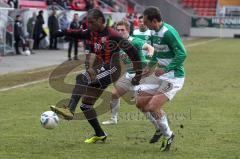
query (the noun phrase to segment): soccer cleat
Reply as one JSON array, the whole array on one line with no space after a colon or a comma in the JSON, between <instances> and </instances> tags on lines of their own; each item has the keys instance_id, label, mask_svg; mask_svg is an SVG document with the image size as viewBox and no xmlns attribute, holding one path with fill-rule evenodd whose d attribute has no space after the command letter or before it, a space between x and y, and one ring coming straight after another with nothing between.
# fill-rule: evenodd
<instances>
[{"instance_id":1,"label":"soccer cleat","mask_svg":"<svg viewBox=\"0 0 240 159\"><path fill-rule=\"evenodd\" d=\"M173 134L172 133L171 137L168 138L164 137L163 136L162 144L160 150L161 151L169 151L172 143L175 135Z\"/></svg>"},{"instance_id":2,"label":"soccer cleat","mask_svg":"<svg viewBox=\"0 0 240 159\"><path fill-rule=\"evenodd\" d=\"M73 119L74 113L72 113L69 109L65 107L66 108L62 108L54 106L50 106L50 109L54 112L61 115L61 117L62 115L64 119L68 120L72 120Z\"/></svg>"},{"instance_id":3,"label":"soccer cleat","mask_svg":"<svg viewBox=\"0 0 240 159\"><path fill-rule=\"evenodd\" d=\"M93 143L97 143L95 142L100 141L105 142L105 141L107 137L106 133L105 135L101 136L98 136L94 135L91 137L85 140L84 142L89 144Z\"/></svg>"},{"instance_id":4,"label":"soccer cleat","mask_svg":"<svg viewBox=\"0 0 240 159\"><path fill-rule=\"evenodd\" d=\"M155 134L154 134L150 140L149 144L150 143L154 143L158 141L161 137L163 135L161 131L160 130L156 130Z\"/></svg>"},{"instance_id":5,"label":"soccer cleat","mask_svg":"<svg viewBox=\"0 0 240 159\"><path fill-rule=\"evenodd\" d=\"M117 119L110 118L112 119L105 121L102 122L103 125L110 125L117 124Z\"/></svg>"}]
</instances>

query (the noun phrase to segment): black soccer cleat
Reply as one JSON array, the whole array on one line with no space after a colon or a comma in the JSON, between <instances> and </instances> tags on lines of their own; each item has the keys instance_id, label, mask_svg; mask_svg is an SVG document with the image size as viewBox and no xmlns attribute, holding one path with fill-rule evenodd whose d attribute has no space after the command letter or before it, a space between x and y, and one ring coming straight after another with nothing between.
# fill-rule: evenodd
<instances>
[{"instance_id":1,"label":"black soccer cleat","mask_svg":"<svg viewBox=\"0 0 240 159\"><path fill-rule=\"evenodd\" d=\"M176 135L172 134L171 137L168 138L164 137L162 141L162 144L160 150L163 151L169 151L172 143L175 136Z\"/></svg>"},{"instance_id":2,"label":"black soccer cleat","mask_svg":"<svg viewBox=\"0 0 240 159\"><path fill-rule=\"evenodd\" d=\"M153 143L158 142L158 141L161 137L163 135L161 131L160 130L156 130L155 134L153 135L149 142L149 143Z\"/></svg>"}]
</instances>

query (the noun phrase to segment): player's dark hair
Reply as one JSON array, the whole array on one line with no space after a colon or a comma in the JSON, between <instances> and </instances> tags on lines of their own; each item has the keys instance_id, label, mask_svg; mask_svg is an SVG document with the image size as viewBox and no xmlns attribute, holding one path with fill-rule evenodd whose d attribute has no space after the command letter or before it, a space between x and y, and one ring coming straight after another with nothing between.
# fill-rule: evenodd
<instances>
[{"instance_id":1,"label":"player's dark hair","mask_svg":"<svg viewBox=\"0 0 240 159\"><path fill-rule=\"evenodd\" d=\"M162 18L161 14L160 9L156 7L151 6L149 7L148 8L144 10L143 15L148 17L146 18L151 21L153 21L155 19L159 22L163 21L162 20Z\"/></svg>"},{"instance_id":2,"label":"player's dark hair","mask_svg":"<svg viewBox=\"0 0 240 159\"><path fill-rule=\"evenodd\" d=\"M90 9L88 12L88 16L98 19L98 18L102 18L104 24L105 22L105 18L103 12L102 12L98 9Z\"/></svg>"},{"instance_id":3,"label":"player's dark hair","mask_svg":"<svg viewBox=\"0 0 240 159\"><path fill-rule=\"evenodd\" d=\"M128 21L123 20L121 21L120 21L116 23L116 27L119 26L124 25L127 30L130 31L130 25Z\"/></svg>"}]
</instances>

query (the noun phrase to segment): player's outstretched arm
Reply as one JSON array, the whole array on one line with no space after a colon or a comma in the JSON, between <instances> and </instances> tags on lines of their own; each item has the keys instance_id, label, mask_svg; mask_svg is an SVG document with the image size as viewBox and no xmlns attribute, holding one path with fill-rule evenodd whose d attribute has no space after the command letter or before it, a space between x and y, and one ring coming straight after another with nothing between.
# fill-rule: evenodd
<instances>
[{"instance_id":1,"label":"player's outstretched arm","mask_svg":"<svg viewBox=\"0 0 240 159\"><path fill-rule=\"evenodd\" d=\"M153 47L150 45L146 43L144 44L142 49L147 51L147 55L150 57L152 57L154 53L154 47Z\"/></svg>"},{"instance_id":2,"label":"player's outstretched arm","mask_svg":"<svg viewBox=\"0 0 240 159\"><path fill-rule=\"evenodd\" d=\"M84 31L80 29L68 29L64 30L57 30L54 35L57 37L61 37L65 36L76 39L86 39L90 37L90 31L88 30L84 30Z\"/></svg>"}]
</instances>

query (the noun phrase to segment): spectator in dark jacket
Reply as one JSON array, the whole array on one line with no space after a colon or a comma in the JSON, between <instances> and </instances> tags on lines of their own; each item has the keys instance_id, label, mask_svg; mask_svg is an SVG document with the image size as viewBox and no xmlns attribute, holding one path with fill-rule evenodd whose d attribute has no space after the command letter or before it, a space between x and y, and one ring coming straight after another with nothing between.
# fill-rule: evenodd
<instances>
[{"instance_id":1,"label":"spectator in dark jacket","mask_svg":"<svg viewBox=\"0 0 240 159\"><path fill-rule=\"evenodd\" d=\"M73 38L70 38L69 41L68 55L68 59L71 60L72 60L71 56L72 46L74 46L74 60L78 60L78 40ZM70 25L70 29L74 30L75 29L80 29L81 27L79 21L79 17L77 13L75 14L74 15L73 20Z\"/></svg>"},{"instance_id":2,"label":"spectator in dark jacket","mask_svg":"<svg viewBox=\"0 0 240 159\"><path fill-rule=\"evenodd\" d=\"M52 49L57 49L57 37L55 36L54 35L55 32L59 30L59 25L58 20L56 16L56 10L53 10L51 15L49 16L48 21L48 25L50 37L50 44L49 48Z\"/></svg>"},{"instance_id":3,"label":"spectator in dark jacket","mask_svg":"<svg viewBox=\"0 0 240 159\"><path fill-rule=\"evenodd\" d=\"M28 19L27 26L27 31L29 35L29 38L33 38L33 34L34 28L36 21L36 16L37 18L36 12L33 12L33 13L32 17Z\"/></svg>"},{"instance_id":4,"label":"spectator in dark jacket","mask_svg":"<svg viewBox=\"0 0 240 159\"><path fill-rule=\"evenodd\" d=\"M23 50L24 52L25 50L25 41L23 32L23 28L21 27L23 27L21 19L21 16L19 15L17 15L16 18L14 25L14 32L15 46L14 44L15 50L17 55L20 55L21 54L19 50L19 44L21 43Z\"/></svg>"},{"instance_id":5,"label":"spectator in dark jacket","mask_svg":"<svg viewBox=\"0 0 240 159\"><path fill-rule=\"evenodd\" d=\"M43 28L44 20L43 16L43 12L41 9L41 12L40 10L36 19L35 25L34 26L33 35L34 43L34 47L32 48L36 49L39 49L39 45L40 41L46 37L46 34Z\"/></svg>"}]
</instances>

